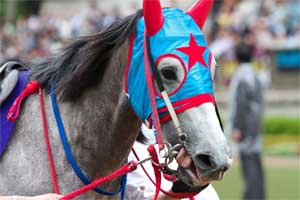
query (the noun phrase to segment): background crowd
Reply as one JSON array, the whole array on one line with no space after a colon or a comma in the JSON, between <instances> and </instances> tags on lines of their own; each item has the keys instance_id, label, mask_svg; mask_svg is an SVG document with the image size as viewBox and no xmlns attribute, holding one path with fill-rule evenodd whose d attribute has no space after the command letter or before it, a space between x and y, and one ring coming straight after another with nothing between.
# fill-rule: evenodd
<instances>
[{"instance_id":1,"label":"background crowd","mask_svg":"<svg viewBox=\"0 0 300 200\"><path fill-rule=\"evenodd\" d=\"M222 82L227 84L230 76L235 69L235 57L233 49L234 45L242 38L247 37L249 41L255 48L255 56L258 61L268 62L268 50L278 48L290 48L299 47L300 33L300 25L299 21L300 13L296 0L272 0L258 1L246 0L242 1L236 0L225 0L223 1L216 1L211 18L207 23L204 31L210 47L216 57L223 61L225 78ZM37 57L46 56L58 49L71 38L96 33L102 30L113 22L128 14L128 9L125 13L120 13L117 8L108 11L104 11L95 4L91 4L89 10L86 14L74 13L73 17L60 16L56 16L46 12L42 12L38 15L24 16L17 18L16 23L9 21L2 21L5 23L0 23L0 63L13 59L19 60L23 62L31 61ZM268 63L262 63L261 67L268 66ZM135 8L130 8L132 13ZM268 69L263 70L268 71Z\"/></svg>"},{"instance_id":2,"label":"background crowd","mask_svg":"<svg viewBox=\"0 0 300 200\"><path fill-rule=\"evenodd\" d=\"M15 24L12 22L7 21L0 25L0 63L4 62L7 60L18 60L25 63L39 57L46 56L56 51L71 39L77 37L96 33L98 32L120 18L119 14L115 12L115 13L108 15L100 10L96 5L91 4L90 9L87 15L75 15L71 17L56 16L52 14L44 12L38 15L22 16L17 19Z\"/></svg>"}]
</instances>

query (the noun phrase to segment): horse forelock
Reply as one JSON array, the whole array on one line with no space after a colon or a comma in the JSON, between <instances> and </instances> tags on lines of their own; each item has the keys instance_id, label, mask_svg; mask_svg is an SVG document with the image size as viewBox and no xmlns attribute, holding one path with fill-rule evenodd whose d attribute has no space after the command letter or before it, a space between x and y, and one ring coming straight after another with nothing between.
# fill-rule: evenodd
<instances>
[{"instance_id":1,"label":"horse forelock","mask_svg":"<svg viewBox=\"0 0 300 200\"><path fill-rule=\"evenodd\" d=\"M114 23L100 33L94 35L77 38L68 45L56 53L46 58L41 59L33 63L31 67L31 79L39 81L43 88L49 91L51 82L55 85L55 90L60 99L64 101L74 101L88 88L96 86L102 79L105 71L110 62L110 61L114 54L121 54L121 52L116 50L121 47L135 29L137 22L142 17L142 11L140 10L134 14ZM126 65L124 62L124 69Z\"/></svg>"}]
</instances>

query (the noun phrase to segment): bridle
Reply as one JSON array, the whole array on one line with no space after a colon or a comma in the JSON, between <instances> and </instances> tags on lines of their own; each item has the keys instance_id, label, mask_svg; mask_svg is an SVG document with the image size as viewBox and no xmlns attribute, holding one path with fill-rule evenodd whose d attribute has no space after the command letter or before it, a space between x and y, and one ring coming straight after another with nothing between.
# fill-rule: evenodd
<instances>
[{"instance_id":1,"label":"bridle","mask_svg":"<svg viewBox=\"0 0 300 200\"><path fill-rule=\"evenodd\" d=\"M162 135L159 120L153 120L155 129L157 132L156 137L157 135L157 141L159 145L160 155L164 160L164 164L162 166L161 170L165 173L169 174L177 178L178 176L178 170L172 170L169 166L177 155L179 151L182 147L187 151L187 153L191 155L191 150L187 144L188 139L188 135L185 133L181 123L177 115L169 97L163 84L161 76L154 61L151 51L150 39L145 30L144 41L144 54L145 68L149 68L152 70L154 82L155 82L160 93L165 103L176 131L178 143L173 146L169 143L165 141L162 141ZM150 91L154 87L152 82L147 81L148 88L150 95L150 101L155 101L154 97ZM218 109L216 102L215 104L215 110L222 130L223 132L223 127L220 115ZM153 115L157 108L152 106ZM147 75L147 69L145 69ZM150 87L152 83L152 88ZM155 116L158 118L160 116Z\"/></svg>"}]
</instances>

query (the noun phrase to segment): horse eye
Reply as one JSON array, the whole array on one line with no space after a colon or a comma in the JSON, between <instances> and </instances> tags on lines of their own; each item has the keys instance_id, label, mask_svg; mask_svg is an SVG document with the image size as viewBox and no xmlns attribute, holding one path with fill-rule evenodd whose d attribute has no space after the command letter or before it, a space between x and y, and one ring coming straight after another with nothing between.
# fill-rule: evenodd
<instances>
[{"instance_id":1,"label":"horse eye","mask_svg":"<svg viewBox=\"0 0 300 200\"><path fill-rule=\"evenodd\" d=\"M177 76L175 71L173 69L169 68L164 68L166 69L162 69L161 72L164 78L170 80L175 80L175 81L177 80Z\"/></svg>"}]
</instances>

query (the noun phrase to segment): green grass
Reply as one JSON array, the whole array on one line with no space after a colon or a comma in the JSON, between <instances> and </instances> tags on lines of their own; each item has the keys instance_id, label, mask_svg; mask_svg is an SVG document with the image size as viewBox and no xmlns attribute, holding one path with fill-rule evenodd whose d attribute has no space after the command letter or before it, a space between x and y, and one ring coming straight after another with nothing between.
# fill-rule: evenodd
<instances>
[{"instance_id":1,"label":"green grass","mask_svg":"<svg viewBox=\"0 0 300 200\"><path fill-rule=\"evenodd\" d=\"M267 193L268 199L275 200L299 200L300 197L299 192L299 168L268 168L266 172L267 180L267 185L269 185L269 187L267 187Z\"/></svg>"},{"instance_id":2,"label":"green grass","mask_svg":"<svg viewBox=\"0 0 300 200\"><path fill-rule=\"evenodd\" d=\"M300 186L299 183L300 176L299 171L299 167L281 167L267 166L265 169L266 184L266 188L267 200L300 200L299 190ZM213 184L220 197L221 200L241 200L243 188L243 184L240 173L240 168L235 165L225 175L223 181L214 183Z\"/></svg>"}]
</instances>

